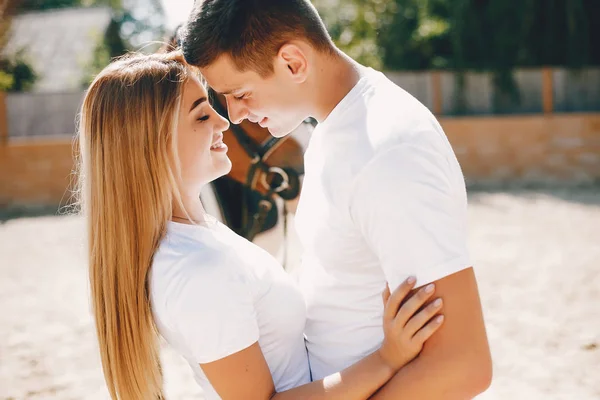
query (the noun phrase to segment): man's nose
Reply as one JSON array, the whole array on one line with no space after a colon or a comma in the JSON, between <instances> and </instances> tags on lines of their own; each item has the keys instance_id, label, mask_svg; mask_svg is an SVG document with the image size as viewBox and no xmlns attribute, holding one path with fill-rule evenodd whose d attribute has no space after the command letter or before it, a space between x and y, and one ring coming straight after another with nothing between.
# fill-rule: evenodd
<instances>
[{"instance_id":1,"label":"man's nose","mask_svg":"<svg viewBox=\"0 0 600 400\"><path fill-rule=\"evenodd\" d=\"M234 124L240 124L243 120L247 118L248 114L248 109L239 101L231 100L227 97L227 105L229 117L230 121Z\"/></svg>"}]
</instances>

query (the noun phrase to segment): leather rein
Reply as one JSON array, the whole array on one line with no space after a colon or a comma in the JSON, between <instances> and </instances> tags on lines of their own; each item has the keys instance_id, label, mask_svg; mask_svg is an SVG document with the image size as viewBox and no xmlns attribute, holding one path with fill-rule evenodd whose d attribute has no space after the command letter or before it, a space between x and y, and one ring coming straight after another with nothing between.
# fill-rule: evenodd
<instances>
[{"instance_id":1,"label":"leather rein","mask_svg":"<svg viewBox=\"0 0 600 400\"><path fill-rule=\"evenodd\" d=\"M269 157L289 136L279 138L271 136L262 143L258 143L252 138L238 125L231 123L226 109L219 101L214 92L211 88L209 92L213 100L212 105L216 111L230 122L230 129L238 142L251 160L246 180L243 184L251 190L260 193L262 197L258 204L258 209L254 214L246 230L242 233L250 242L261 231L266 222L266 219L274 204L273 197L277 196L284 200L284 222L287 221L287 211L285 207L285 202L296 198L300 192L300 182L298 174L294 169L271 166L268 162ZM267 190L266 194L262 194L261 188Z\"/></svg>"}]
</instances>

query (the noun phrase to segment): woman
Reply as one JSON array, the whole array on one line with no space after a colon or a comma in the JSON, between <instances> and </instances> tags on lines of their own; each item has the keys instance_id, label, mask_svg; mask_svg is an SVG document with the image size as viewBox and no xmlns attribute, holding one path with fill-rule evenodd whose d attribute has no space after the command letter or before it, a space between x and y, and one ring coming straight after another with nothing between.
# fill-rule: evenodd
<instances>
[{"instance_id":1,"label":"woman","mask_svg":"<svg viewBox=\"0 0 600 400\"><path fill-rule=\"evenodd\" d=\"M366 399L390 379L397 370L417 355L423 344L441 325L441 316L434 317L441 307L436 301L422 308L433 293L422 290L401 306L415 281L407 281L391 295L385 291L384 340L381 348L346 370L317 382L310 382L308 363L303 339L305 304L295 285L270 255L234 233L206 213L198 197L202 187L231 169L222 132L228 129L228 122L216 113L208 101L206 91L192 68L186 65L178 52L165 54L128 56L112 63L91 84L82 107L79 138L81 151L80 188L82 211L87 219L92 300L105 379L112 399L163 399L159 354L158 332L188 361L207 399L266 399L327 398Z\"/></svg>"}]
</instances>

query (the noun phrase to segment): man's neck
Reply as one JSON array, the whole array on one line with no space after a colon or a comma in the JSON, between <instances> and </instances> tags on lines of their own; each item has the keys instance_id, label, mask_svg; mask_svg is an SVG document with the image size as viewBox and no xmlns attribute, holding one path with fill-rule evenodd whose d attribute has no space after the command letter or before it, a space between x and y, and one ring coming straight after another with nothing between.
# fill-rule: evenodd
<instances>
[{"instance_id":1,"label":"man's neck","mask_svg":"<svg viewBox=\"0 0 600 400\"><path fill-rule=\"evenodd\" d=\"M346 55L342 52L336 49L334 55L318 54L317 70L315 71L314 90L315 96L313 100L314 107L313 116L319 123L324 121L338 104L352 89L360 79L359 64Z\"/></svg>"}]
</instances>

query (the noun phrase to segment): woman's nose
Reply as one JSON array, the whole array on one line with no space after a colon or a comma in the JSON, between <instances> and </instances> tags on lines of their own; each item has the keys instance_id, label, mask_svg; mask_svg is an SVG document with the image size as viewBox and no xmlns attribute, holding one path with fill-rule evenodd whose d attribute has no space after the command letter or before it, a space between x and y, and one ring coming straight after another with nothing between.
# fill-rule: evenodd
<instances>
[{"instance_id":1,"label":"woman's nose","mask_svg":"<svg viewBox=\"0 0 600 400\"><path fill-rule=\"evenodd\" d=\"M223 132L224 131L228 130L230 126L230 124L228 120L220 115L221 114L217 114L219 119L217 126L217 129Z\"/></svg>"}]
</instances>

